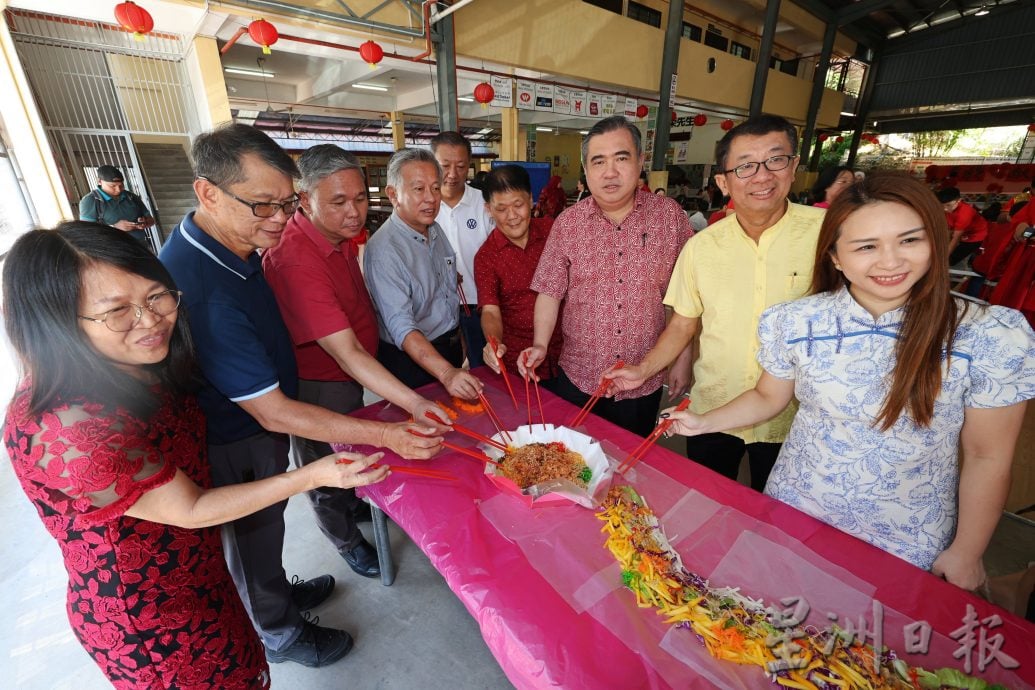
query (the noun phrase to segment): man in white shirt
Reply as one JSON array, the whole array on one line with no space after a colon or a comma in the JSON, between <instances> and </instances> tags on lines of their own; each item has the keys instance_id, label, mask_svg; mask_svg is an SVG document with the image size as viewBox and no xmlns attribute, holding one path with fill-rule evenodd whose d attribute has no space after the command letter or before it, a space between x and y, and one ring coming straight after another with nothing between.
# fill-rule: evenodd
<instances>
[{"instance_id":1,"label":"man in white shirt","mask_svg":"<svg viewBox=\"0 0 1035 690\"><path fill-rule=\"evenodd\" d=\"M445 131L431 139L431 149L443 172L441 191L441 205L436 221L441 227L456 255L462 295L467 300L461 300L459 320L469 363L472 368L483 364L482 351L485 345L477 310L478 298L473 269L474 257L493 228L494 223L478 190L467 184L467 177L471 156L471 146L468 140L456 131Z\"/></svg>"},{"instance_id":2,"label":"man in white shirt","mask_svg":"<svg viewBox=\"0 0 1035 690\"><path fill-rule=\"evenodd\" d=\"M707 198L698 198L687 201L693 211L689 210L687 211L690 223L696 233L705 229L708 225L708 219L706 215L709 206Z\"/></svg>"}]
</instances>

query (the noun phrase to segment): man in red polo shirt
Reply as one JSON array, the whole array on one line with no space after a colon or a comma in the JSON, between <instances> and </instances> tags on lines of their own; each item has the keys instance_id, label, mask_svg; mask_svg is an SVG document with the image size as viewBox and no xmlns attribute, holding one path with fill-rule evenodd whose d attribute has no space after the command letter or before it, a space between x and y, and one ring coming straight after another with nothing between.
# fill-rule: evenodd
<instances>
[{"instance_id":1,"label":"man in red polo shirt","mask_svg":"<svg viewBox=\"0 0 1035 690\"><path fill-rule=\"evenodd\" d=\"M974 207L967 203L962 201L960 191L953 186L937 191L937 197L943 205L948 225L952 235L949 248L949 265L952 266L967 258L977 250L986 237L988 229L987 222Z\"/></svg>"},{"instance_id":2,"label":"man in red polo shirt","mask_svg":"<svg viewBox=\"0 0 1035 690\"><path fill-rule=\"evenodd\" d=\"M357 243L351 241L363 233L368 207L366 178L355 156L328 143L310 148L297 160L301 174L300 207L286 225L281 241L263 254L264 275L274 293L294 345L299 375L298 399L344 414L363 406L363 386L408 411L424 425L424 413L439 409L400 382L377 361L378 332L375 312L356 258ZM354 571L369 578L379 576L376 551L364 540L356 525L356 513L362 507L353 490L320 488L308 493L321 528ZM296 464L303 465L333 452L326 443L292 436L292 453Z\"/></svg>"},{"instance_id":3,"label":"man in red polo shirt","mask_svg":"<svg viewBox=\"0 0 1035 690\"><path fill-rule=\"evenodd\" d=\"M482 329L487 341L493 337L500 347L494 354L490 345L485 346L483 359L494 371L499 371L496 356L501 357L508 370L517 372L517 356L533 343L533 319L536 293L529 288L553 222L553 218L531 218L532 205L530 176L522 166L508 165L494 168L483 183L482 194L489 212L495 222L495 227L476 254L474 261L474 275L478 290ZM536 372L549 389L557 372L557 364L563 340L559 329L555 329L544 362Z\"/></svg>"}]
</instances>

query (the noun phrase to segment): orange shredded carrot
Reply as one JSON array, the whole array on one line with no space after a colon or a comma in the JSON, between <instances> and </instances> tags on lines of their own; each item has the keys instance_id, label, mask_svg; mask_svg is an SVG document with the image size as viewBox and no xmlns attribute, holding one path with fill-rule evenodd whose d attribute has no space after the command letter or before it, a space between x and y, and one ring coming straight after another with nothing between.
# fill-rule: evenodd
<instances>
[{"instance_id":1,"label":"orange shredded carrot","mask_svg":"<svg viewBox=\"0 0 1035 690\"><path fill-rule=\"evenodd\" d=\"M451 420L455 420L459 417L459 413L458 413L443 402L437 401L435 404L445 412Z\"/></svg>"},{"instance_id":2,"label":"orange shredded carrot","mask_svg":"<svg viewBox=\"0 0 1035 690\"><path fill-rule=\"evenodd\" d=\"M463 412L474 414L484 412L484 408L479 401L468 401L453 395L452 402L455 408Z\"/></svg>"}]
</instances>

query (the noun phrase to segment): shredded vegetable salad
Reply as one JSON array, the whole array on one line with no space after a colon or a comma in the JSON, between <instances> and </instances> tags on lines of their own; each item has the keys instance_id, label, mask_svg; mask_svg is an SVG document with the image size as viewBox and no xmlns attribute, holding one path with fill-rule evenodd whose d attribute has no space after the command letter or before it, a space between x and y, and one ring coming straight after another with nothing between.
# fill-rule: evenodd
<instances>
[{"instance_id":1,"label":"shredded vegetable salad","mask_svg":"<svg viewBox=\"0 0 1035 690\"><path fill-rule=\"evenodd\" d=\"M668 542L654 513L630 486L613 486L598 514L607 535L606 546L621 565L623 584L635 594L638 606L655 609L669 623L693 633L715 659L761 667L771 681L783 687L804 690L935 690L940 689L997 690L1001 688L948 667L934 672L908 665L885 647L881 652L878 665L874 650L838 628L821 631L808 627L782 625L781 612L765 607L763 603L741 595L737 589L714 587L706 580L684 568L680 558Z\"/></svg>"}]
</instances>

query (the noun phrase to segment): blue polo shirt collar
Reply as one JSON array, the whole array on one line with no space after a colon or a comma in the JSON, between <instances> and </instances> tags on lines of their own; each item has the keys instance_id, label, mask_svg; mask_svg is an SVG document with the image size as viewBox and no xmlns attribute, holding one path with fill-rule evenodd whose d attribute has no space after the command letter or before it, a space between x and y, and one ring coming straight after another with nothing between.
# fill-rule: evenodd
<instances>
[{"instance_id":1,"label":"blue polo shirt collar","mask_svg":"<svg viewBox=\"0 0 1035 690\"><path fill-rule=\"evenodd\" d=\"M183 234L185 240L221 267L244 280L261 271L261 258L257 252L253 252L246 262L201 229L194 221L194 211L185 216L180 225L180 229Z\"/></svg>"},{"instance_id":2,"label":"blue polo shirt collar","mask_svg":"<svg viewBox=\"0 0 1035 690\"><path fill-rule=\"evenodd\" d=\"M102 188L98 185L96 190L103 200L107 202L112 200L114 198L104 192Z\"/></svg>"}]
</instances>

